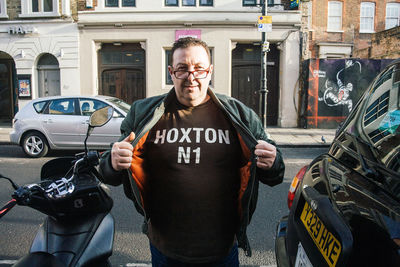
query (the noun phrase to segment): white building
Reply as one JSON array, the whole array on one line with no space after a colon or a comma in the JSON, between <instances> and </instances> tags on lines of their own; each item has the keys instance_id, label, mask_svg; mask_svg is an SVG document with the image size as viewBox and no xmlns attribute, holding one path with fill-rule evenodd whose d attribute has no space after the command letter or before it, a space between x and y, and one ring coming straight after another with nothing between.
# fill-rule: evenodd
<instances>
[{"instance_id":1,"label":"white building","mask_svg":"<svg viewBox=\"0 0 400 267\"><path fill-rule=\"evenodd\" d=\"M130 102L140 98L166 93L173 87L167 71L168 57L172 44L179 36L192 35L206 41L211 49L214 71L212 86L216 92L236 97L259 113L261 68L261 34L257 27L257 21L261 13L260 0L45 0L0 0L0 102L1 106L0 121L11 121L16 111L30 99L48 95L106 94L116 96ZM268 13L272 18L272 32L267 33L270 50L268 54L268 87L267 116L268 124L283 127L296 127L297 123L295 88L299 74L300 49L299 45L300 11L286 10L281 4L290 0L268 0ZM71 13L75 15L73 21Z\"/></svg>"},{"instance_id":2,"label":"white building","mask_svg":"<svg viewBox=\"0 0 400 267\"><path fill-rule=\"evenodd\" d=\"M102 0L92 1L85 1L86 7L78 12L79 19L78 23L80 40L80 82L82 94L105 94L114 95L130 102L136 99L166 93L173 87L167 72L169 50L176 38L180 36L193 35L205 41L211 48L214 71L212 86L216 92L234 96L258 111L259 101L261 54L260 47L261 35L257 27L258 16L261 15L261 8L254 5L258 1L238 0L226 0L222 1L210 0ZM301 15L299 11L283 10L283 6L277 6L268 9L268 15L272 16L273 28L267 35L271 50L268 54L268 124L284 127L297 127L297 116L294 105L294 90L299 74L299 30Z\"/></svg>"},{"instance_id":3,"label":"white building","mask_svg":"<svg viewBox=\"0 0 400 267\"><path fill-rule=\"evenodd\" d=\"M1 101L0 121L10 121L18 109L31 99L47 95L80 94L79 75L79 39L77 26L70 17L71 13L69 0L36 1L32 0L16 1L10 1L11 5L7 8L7 1L0 0L0 45L0 89Z\"/></svg>"}]
</instances>

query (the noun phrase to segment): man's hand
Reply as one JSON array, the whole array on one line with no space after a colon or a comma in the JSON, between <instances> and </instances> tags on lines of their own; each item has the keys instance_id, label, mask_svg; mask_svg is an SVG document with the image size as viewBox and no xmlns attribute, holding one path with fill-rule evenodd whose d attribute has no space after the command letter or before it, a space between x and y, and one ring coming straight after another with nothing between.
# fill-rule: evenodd
<instances>
[{"instance_id":1,"label":"man's hand","mask_svg":"<svg viewBox=\"0 0 400 267\"><path fill-rule=\"evenodd\" d=\"M275 160L276 156L276 147L273 145L267 142L262 140L258 140L258 143L255 148L255 154L257 157L257 167L261 168L262 169L267 170L271 168Z\"/></svg>"},{"instance_id":2,"label":"man's hand","mask_svg":"<svg viewBox=\"0 0 400 267\"><path fill-rule=\"evenodd\" d=\"M129 168L131 164L133 152L133 147L131 144L135 137L135 134L131 131L130 135L120 142L118 142L114 143L111 152L111 161L113 169L117 171L123 170Z\"/></svg>"}]
</instances>

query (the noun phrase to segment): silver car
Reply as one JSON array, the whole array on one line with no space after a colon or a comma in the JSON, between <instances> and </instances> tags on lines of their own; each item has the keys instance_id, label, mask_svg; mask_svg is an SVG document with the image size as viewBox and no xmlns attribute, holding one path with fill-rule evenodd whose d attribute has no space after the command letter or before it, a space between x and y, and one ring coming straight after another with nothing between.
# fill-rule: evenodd
<instances>
[{"instance_id":1,"label":"silver car","mask_svg":"<svg viewBox=\"0 0 400 267\"><path fill-rule=\"evenodd\" d=\"M120 125L130 108L130 105L117 98L108 96L54 96L34 99L24 106L15 116L13 122L13 129L10 135L10 141L21 146L28 157L41 157L47 154L48 150L76 150L83 149L83 145L87 130L89 117L95 110L109 105L113 107L115 111L112 119L105 125L95 129L88 140L88 147L92 149L109 149L111 143L117 141L120 135Z\"/></svg>"}]
</instances>

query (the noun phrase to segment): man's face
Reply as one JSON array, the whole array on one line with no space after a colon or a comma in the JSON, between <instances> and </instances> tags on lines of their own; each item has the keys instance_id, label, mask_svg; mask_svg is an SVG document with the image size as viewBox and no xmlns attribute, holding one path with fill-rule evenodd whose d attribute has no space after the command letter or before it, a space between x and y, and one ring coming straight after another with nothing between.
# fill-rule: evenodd
<instances>
[{"instance_id":1,"label":"man's face","mask_svg":"<svg viewBox=\"0 0 400 267\"><path fill-rule=\"evenodd\" d=\"M176 50L173 55L173 67L169 66L168 69L173 81L174 86L178 101L185 106L196 106L205 102L208 98L207 91L210 81L213 67L210 63L206 50L201 46L191 46L187 48L180 48ZM179 79L174 75L174 71L197 71L206 70L209 69L209 72L204 79L195 78L193 74L189 74L185 79Z\"/></svg>"}]
</instances>

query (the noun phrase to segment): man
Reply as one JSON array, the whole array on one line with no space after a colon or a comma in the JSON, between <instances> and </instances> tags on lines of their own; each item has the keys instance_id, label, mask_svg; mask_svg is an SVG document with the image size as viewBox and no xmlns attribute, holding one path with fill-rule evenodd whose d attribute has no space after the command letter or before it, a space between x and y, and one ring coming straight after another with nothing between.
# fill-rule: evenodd
<instances>
[{"instance_id":1,"label":"man","mask_svg":"<svg viewBox=\"0 0 400 267\"><path fill-rule=\"evenodd\" d=\"M213 69L210 59L209 49L203 41L189 37L176 40L172 49L172 64L168 69L173 81L174 87L168 94L144 99L134 102L129 113L121 126L121 141L114 143L111 151L104 154L101 163L101 170L105 182L114 185L124 184L125 194L133 200L137 209L144 217L144 231L149 237L153 266L190 266L198 264L205 266L239 266L237 246L244 249L247 255L252 255L246 234L246 230L256 206L258 186L258 181L272 185L283 182L284 164L279 151L267 136L256 114L250 109L235 99L226 96L214 94L209 86Z\"/></svg>"}]
</instances>

